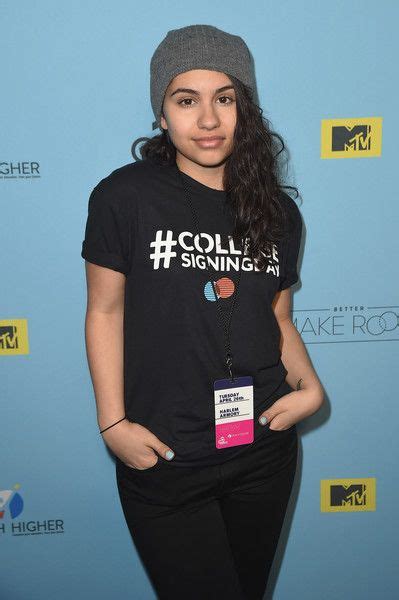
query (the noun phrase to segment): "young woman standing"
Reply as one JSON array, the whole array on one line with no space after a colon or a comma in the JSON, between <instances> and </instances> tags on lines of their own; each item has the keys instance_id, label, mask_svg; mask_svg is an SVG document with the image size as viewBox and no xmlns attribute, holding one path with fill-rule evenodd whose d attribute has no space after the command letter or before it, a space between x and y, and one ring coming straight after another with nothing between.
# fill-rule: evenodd
<instances>
[{"instance_id":1,"label":"young woman standing","mask_svg":"<svg viewBox=\"0 0 399 600\"><path fill-rule=\"evenodd\" d=\"M291 318L291 285L298 280L297 264L302 228L301 214L294 200L281 187L274 138L260 108L254 102L255 82L248 48L242 39L209 25L193 25L168 32L151 59L151 102L161 134L148 140L141 149L142 160L122 166L101 180L91 192L82 256L86 261L88 300L86 320L86 345L95 394L100 432L116 459L116 477L122 509L135 545L159 599L219 599L222 594L231 599L262 599L283 523L295 473L298 446L296 423L317 411L323 402L323 389Z\"/></svg>"}]
</instances>

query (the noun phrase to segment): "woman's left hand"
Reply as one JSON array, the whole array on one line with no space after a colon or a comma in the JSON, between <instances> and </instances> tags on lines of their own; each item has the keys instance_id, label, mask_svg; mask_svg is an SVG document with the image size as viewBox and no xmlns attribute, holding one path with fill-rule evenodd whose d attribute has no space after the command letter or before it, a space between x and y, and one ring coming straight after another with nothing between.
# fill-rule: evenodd
<instances>
[{"instance_id":1,"label":"woman's left hand","mask_svg":"<svg viewBox=\"0 0 399 600\"><path fill-rule=\"evenodd\" d=\"M307 417L318 411L324 400L324 395L321 389L306 388L304 389L296 390L284 395L273 403L270 407L259 415L259 421L261 425L268 424L270 429L280 431L287 429ZM267 422L262 423L261 416L266 417Z\"/></svg>"}]
</instances>

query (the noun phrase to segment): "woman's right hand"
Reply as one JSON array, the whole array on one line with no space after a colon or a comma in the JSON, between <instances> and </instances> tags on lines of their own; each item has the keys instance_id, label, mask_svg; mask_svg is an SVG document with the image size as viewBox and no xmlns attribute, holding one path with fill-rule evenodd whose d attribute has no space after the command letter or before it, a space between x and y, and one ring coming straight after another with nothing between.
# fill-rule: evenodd
<instances>
[{"instance_id":1,"label":"woman's right hand","mask_svg":"<svg viewBox=\"0 0 399 600\"><path fill-rule=\"evenodd\" d=\"M129 467L144 470L153 466L159 461L159 455L170 461L174 455L173 450L168 446L162 442L149 430L140 424L124 420L102 433L103 440L116 456Z\"/></svg>"}]
</instances>

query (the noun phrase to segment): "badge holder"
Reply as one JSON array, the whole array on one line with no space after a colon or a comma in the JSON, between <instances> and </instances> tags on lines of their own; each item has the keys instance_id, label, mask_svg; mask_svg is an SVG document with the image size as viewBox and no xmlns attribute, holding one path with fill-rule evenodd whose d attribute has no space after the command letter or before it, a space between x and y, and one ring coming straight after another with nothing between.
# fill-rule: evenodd
<instances>
[{"instance_id":1,"label":"badge holder","mask_svg":"<svg viewBox=\"0 0 399 600\"><path fill-rule=\"evenodd\" d=\"M233 377L232 358L229 339L231 318L238 294L242 268L242 264L239 272L236 292L228 320L224 320L214 281L212 285L221 324L224 328L225 338L226 364L231 377L224 379L219 379L214 381L215 441L217 449L227 448L252 443L254 439L254 406L253 377L249 375L237 377ZM197 216L191 201L189 192L185 182L176 166L183 187L185 191L187 201L190 206L199 241L200 236ZM242 245L242 262L244 261L245 251L245 236ZM209 271L207 260L205 261L206 269Z\"/></svg>"},{"instance_id":2,"label":"badge holder","mask_svg":"<svg viewBox=\"0 0 399 600\"><path fill-rule=\"evenodd\" d=\"M216 449L220 449L227 448L244 444L252 443L254 439L253 396L253 380L252 376L242 376L240 377L215 380L214 385L215 417Z\"/></svg>"}]
</instances>

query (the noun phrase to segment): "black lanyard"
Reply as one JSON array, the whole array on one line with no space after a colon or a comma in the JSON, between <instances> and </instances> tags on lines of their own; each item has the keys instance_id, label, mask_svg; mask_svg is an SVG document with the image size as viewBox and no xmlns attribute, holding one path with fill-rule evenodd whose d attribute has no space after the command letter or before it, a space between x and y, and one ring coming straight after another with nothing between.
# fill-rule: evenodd
<instances>
[{"instance_id":1,"label":"black lanyard","mask_svg":"<svg viewBox=\"0 0 399 600\"><path fill-rule=\"evenodd\" d=\"M237 282L229 316L225 320L220 302L213 280L211 282L219 313L220 321L224 330L225 360L232 381L234 383L232 355L230 345L230 327L232 315L238 295L242 267L245 256L244 251L245 238L244 238L241 245L242 259ZM201 252L203 252L200 242L200 233L197 216L191 201L191 197L186 182L182 176L180 170L176 164L176 167L186 195L186 199L191 209L193 219L197 232L198 238L198 242L201 248ZM209 271L207 257L205 256L206 269Z\"/></svg>"}]
</instances>

